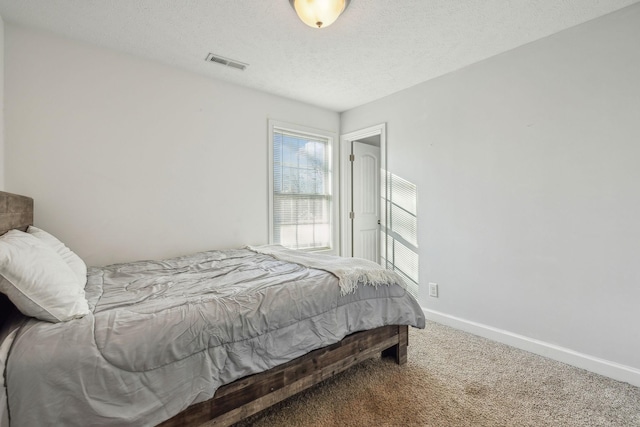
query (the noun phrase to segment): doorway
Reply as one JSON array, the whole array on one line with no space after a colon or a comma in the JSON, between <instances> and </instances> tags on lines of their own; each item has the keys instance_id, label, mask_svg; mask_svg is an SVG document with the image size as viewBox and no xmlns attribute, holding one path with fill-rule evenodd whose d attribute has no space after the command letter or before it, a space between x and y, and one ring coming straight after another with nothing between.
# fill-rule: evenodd
<instances>
[{"instance_id":1,"label":"doorway","mask_svg":"<svg viewBox=\"0 0 640 427\"><path fill-rule=\"evenodd\" d=\"M387 230L383 223L385 219L386 199L384 192L387 186L382 183L382 178L386 178L386 124L382 124L341 136L341 201L340 205L341 239L341 256L365 258L380 263L386 256L386 234L381 230Z\"/></svg>"},{"instance_id":2,"label":"doorway","mask_svg":"<svg viewBox=\"0 0 640 427\"><path fill-rule=\"evenodd\" d=\"M352 176L351 224L352 228L352 256L367 259L379 263L380 259L380 158L379 135L352 142L351 168Z\"/></svg>"}]
</instances>

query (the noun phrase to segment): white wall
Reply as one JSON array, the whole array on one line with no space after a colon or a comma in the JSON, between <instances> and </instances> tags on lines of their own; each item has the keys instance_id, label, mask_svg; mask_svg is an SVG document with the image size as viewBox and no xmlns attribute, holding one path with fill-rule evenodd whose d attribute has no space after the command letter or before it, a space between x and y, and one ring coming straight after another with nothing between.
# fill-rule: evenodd
<instances>
[{"instance_id":1,"label":"white wall","mask_svg":"<svg viewBox=\"0 0 640 427\"><path fill-rule=\"evenodd\" d=\"M4 23L1 15L0 18L0 190L4 189L4 114L4 43Z\"/></svg>"},{"instance_id":2,"label":"white wall","mask_svg":"<svg viewBox=\"0 0 640 427\"><path fill-rule=\"evenodd\" d=\"M139 259L166 257L201 250L267 243L267 122L270 118L335 132L339 131L339 114L327 110L217 81L152 62L6 23L6 94L6 191L32 196L35 201L35 223L58 236L91 265Z\"/></svg>"},{"instance_id":3,"label":"white wall","mask_svg":"<svg viewBox=\"0 0 640 427\"><path fill-rule=\"evenodd\" d=\"M640 3L633 6L341 114L342 134L380 123L387 122L389 171L417 184L418 194L421 304L429 310L517 334L640 370L640 76ZM440 298L428 297L427 282L439 283Z\"/></svg>"}]
</instances>

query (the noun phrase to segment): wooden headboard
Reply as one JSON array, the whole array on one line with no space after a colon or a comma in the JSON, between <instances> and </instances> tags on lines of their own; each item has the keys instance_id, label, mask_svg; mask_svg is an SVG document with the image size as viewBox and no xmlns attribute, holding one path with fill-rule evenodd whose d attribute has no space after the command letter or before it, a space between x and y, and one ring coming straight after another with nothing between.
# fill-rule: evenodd
<instances>
[{"instance_id":1,"label":"wooden headboard","mask_svg":"<svg viewBox=\"0 0 640 427\"><path fill-rule=\"evenodd\" d=\"M28 197L0 191L0 236L11 229L19 229L25 232L29 225L33 225L33 199Z\"/></svg>"},{"instance_id":2,"label":"wooden headboard","mask_svg":"<svg viewBox=\"0 0 640 427\"><path fill-rule=\"evenodd\" d=\"M34 204L32 198L0 191L0 235L1 235L12 229L19 229L25 232L28 226L33 224L33 210ZM14 309L13 304L8 300L4 294L0 294L0 327L4 324L5 320Z\"/></svg>"}]
</instances>

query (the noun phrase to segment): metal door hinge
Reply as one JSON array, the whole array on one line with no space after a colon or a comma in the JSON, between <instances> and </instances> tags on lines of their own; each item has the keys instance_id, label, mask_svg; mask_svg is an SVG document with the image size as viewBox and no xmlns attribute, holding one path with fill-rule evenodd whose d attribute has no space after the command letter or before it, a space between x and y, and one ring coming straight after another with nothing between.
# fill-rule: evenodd
<instances>
[{"instance_id":1,"label":"metal door hinge","mask_svg":"<svg viewBox=\"0 0 640 427\"><path fill-rule=\"evenodd\" d=\"M350 154L349 159L349 161L353 162L355 160L355 156L354 154Z\"/></svg>"},{"instance_id":2,"label":"metal door hinge","mask_svg":"<svg viewBox=\"0 0 640 427\"><path fill-rule=\"evenodd\" d=\"M349 218L352 219L354 219L355 215L354 212L350 212L349 214Z\"/></svg>"}]
</instances>

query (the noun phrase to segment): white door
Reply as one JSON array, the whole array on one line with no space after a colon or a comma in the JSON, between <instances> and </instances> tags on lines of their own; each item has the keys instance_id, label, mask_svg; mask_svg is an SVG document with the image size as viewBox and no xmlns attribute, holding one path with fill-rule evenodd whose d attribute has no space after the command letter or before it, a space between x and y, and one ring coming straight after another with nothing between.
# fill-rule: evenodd
<instances>
[{"instance_id":1,"label":"white door","mask_svg":"<svg viewBox=\"0 0 640 427\"><path fill-rule=\"evenodd\" d=\"M380 147L354 141L352 147L353 160L352 165L352 210L353 214L352 227L353 256L367 259L379 264L379 241L380 235L378 222L380 218Z\"/></svg>"}]
</instances>

